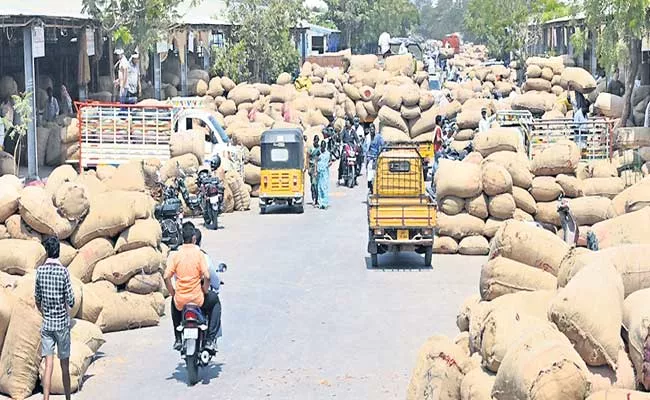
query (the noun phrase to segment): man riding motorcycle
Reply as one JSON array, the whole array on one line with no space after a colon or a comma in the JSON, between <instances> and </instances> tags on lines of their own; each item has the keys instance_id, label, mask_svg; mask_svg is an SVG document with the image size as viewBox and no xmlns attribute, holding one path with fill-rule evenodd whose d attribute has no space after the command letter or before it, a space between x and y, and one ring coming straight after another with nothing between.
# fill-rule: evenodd
<instances>
[{"instance_id":1,"label":"man riding motorcycle","mask_svg":"<svg viewBox=\"0 0 650 400\"><path fill-rule=\"evenodd\" d=\"M350 119L346 117L345 127L342 133L342 138L343 148L347 146L351 146L355 151L357 148L357 138L355 130L352 126ZM347 156L345 151L342 151L340 160L339 165L338 177L338 181L341 182L345 165L347 165Z\"/></svg>"},{"instance_id":2,"label":"man riding motorcycle","mask_svg":"<svg viewBox=\"0 0 650 400\"><path fill-rule=\"evenodd\" d=\"M185 306L190 303L201 307L206 316L209 316L209 324L205 349L211 352L216 351L216 342L220 321L220 308L214 307L219 301L218 294L210 290L210 271L204 255L196 244L195 226L190 222L185 222L182 227L183 245L169 257L164 275L165 284L172 298L171 312L175 338L174 349L179 351L182 347L181 336L177 329L182 320L182 311ZM175 288L172 282L172 277L176 278Z\"/></svg>"},{"instance_id":3,"label":"man riding motorcycle","mask_svg":"<svg viewBox=\"0 0 650 400\"><path fill-rule=\"evenodd\" d=\"M362 146L364 139L365 133L363 128L360 124L360 119L356 115L353 119L353 130L355 134L356 138L356 144L355 149L357 156L356 171L356 175L359 176L361 172L362 167L364 158L364 154Z\"/></svg>"}]
</instances>

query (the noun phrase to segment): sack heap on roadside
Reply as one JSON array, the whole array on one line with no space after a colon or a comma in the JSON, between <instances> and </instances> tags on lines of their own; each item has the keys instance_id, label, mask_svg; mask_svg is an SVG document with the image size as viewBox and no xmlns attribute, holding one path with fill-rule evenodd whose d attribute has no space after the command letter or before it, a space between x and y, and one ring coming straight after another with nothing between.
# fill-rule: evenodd
<instances>
[{"instance_id":1,"label":"sack heap on roadside","mask_svg":"<svg viewBox=\"0 0 650 400\"><path fill-rule=\"evenodd\" d=\"M39 166L50 166L55 167L63 164L68 160L77 160L79 156L79 127L77 119L65 116L58 116L55 121L42 123L42 126L37 127L37 147L38 151L37 158Z\"/></svg>"},{"instance_id":2,"label":"sack heap on roadside","mask_svg":"<svg viewBox=\"0 0 650 400\"><path fill-rule=\"evenodd\" d=\"M498 65L487 66L479 65L467 68L464 73L471 82L471 90L478 92L484 97L490 98L493 97L500 98L498 97L506 98L512 93L517 91L516 84L516 71L499 63ZM467 82L459 86L467 88Z\"/></svg>"},{"instance_id":3,"label":"sack heap on roadside","mask_svg":"<svg viewBox=\"0 0 650 400\"><path fill-rule=\"evenodd\" d=\"M650 300L650 268L643 255L650 250L650 244L637 242L635 237L596 252L580 248L571 248L552 233L528 223L511 220L505 222L493 239L489 260L482 268L478 295L469 296L461 305L457 318L460 334L454 339L437 336L430 337L420 350L407 392L407 398L414 400L437 398L510 400L529 399L645 399L650 388L650 318L648 304ZM640 226L649 216L634 215ZM650 214L650 208L632 212Z\"/></svg>"}]
</instances>

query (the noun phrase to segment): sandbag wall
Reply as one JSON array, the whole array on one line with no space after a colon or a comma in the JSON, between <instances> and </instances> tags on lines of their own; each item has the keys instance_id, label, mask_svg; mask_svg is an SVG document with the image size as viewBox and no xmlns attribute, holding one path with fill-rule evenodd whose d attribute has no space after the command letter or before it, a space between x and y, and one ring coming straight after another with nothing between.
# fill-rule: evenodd
<instances>
[{"instance_id":1,"label":"sandbag wall","mask_svg":"<svg viewBox=\"0 0 650 400\"><path fill-rule=\"evenodd\" d=\"M520 221L509 220L497 231L490 249L489 260L482 268L478 293L467 298L460 307L456 322L460 332L454 339L439 335L432 336L421 346L407 391L407 400L438 399L491 399L495 400L540 399L592 400L601 399L647 399L650 391L648 322L650 294L650 265L642 254L650 250L650 245L633 241L610 241L598 251L571 247L548 231ZM650 208L642 208L633 215L638 224L650 224ZM630 227L619 221L620 231Z\"/></svg>"},{"instance_id":2,"label":"sandbag wall","mask_svg":"<svg viewBox=\"0 0 650 400\"><path fill-rule=\"evenodd\" d=\"M70 273L76 301L70 315L75 318L72 329L71 370L73 374L73 389L77 390L95 353L104 341L101 333L157 325L164 312L164 298L167 294L162 277L168 250L161 242L160 224L153 217L154 201L146 192L147 170L142 162L132 162L116 168L105 168L79 175L69 166L61 166L54 170L46 182L25 187L13 174L0 177L0 372L0 392L18 400L30 396L39 378L41 316L36 309L34 295L35 269L45 261L46 254L41 242L44 237L54 235L61 240L60 260ZM59 378L54 378L53 393L63 393ZM55 362L55 377L61 375Z\"/></svg>"}]
</instances>

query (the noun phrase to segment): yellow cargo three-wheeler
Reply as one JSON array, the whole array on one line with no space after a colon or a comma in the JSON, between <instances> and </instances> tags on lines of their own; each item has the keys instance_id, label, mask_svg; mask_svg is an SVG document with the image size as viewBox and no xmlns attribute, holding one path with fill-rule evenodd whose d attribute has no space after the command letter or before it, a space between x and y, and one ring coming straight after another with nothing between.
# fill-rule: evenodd
<instances>
[{"instance_id":1,"label":"yellow cargo three-wheeler","mask_svg":"<svg viewBox=\"0 0 650 400\"><path fill-rule=\"evenodd\" d=\"M425 266L431 266L433 250L433 237L436 220L436 203L427 190L423 175L423 159L418 150L417 145L390 147L380 153L377 161L373 189L368 198L368 219L369 233L368 250L370 254L372 267L378 267L378 255L388 252L413 251L424 255Z\"/></svg>"},{"instance_id":2,"label":"yellow cargo three-wheeler","mask_svg":"<svg viewBox=\"0 0 650 400\"><path fill-rule=\"evenodd\" d=\"M261 167L259 197L261 214L265 214L269 205L286 205L295 208L299 214L304 212L304 140L302 131L298 129L271 129L263 133L261 139Z\"/></svg>"}]
</instances>

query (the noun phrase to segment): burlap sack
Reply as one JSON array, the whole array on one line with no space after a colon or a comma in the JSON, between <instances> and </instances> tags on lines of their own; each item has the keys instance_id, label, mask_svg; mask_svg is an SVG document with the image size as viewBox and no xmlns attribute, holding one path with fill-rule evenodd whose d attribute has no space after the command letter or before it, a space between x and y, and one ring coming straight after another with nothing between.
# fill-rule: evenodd
<instances>
[{"instance_id":1,"label":"burlap sack","mask_svg":"<svg viewBox=\"0 0 650 400\"><path fill-rule=\"evenodd\" d=\"M650 205L650 186L642 186L636 190L629 193L625 202L625 212L627 213L637 211L641 209Z\"/></svg>"},{"instance_id":2,"label":"burlap sack","mask_svg":"<svg viewBox=\"0 0 650 400\"><path fill-rule=\"evenodd\" d=\"M140 160L135 160L120 165L110 179L106 181L107 189L112 190L136 191L143 192L146 190L145 179L143 167L143 162Z\"/></svg>"},{"instance_id":3,"label":"burlap sack","mask_svg":"<svg viewBox=\"0 0 650 400\"><path fill-rule=\"evenodd\" d=\"M606 248L623 244L629 244L633 243L642 244L650 244L650 208L646 207L638 211L622 215L593 225L592 229L598 240L599 248Z\"/></svg>"},{"instance_id":4,"label":"burlap sack","mask_svg":"<svg viewBox=\"0 0 650 400\"><path fill-rule=\"evenodd\" d=\"M534 65L528 65L527 69L526 70L526 77L529 78L540 78L542 73L542 68L539 67L541 66L536 65L532 64Z\"/></svg>"},{"instance_id":5,"label":"burlap sack","mask_svg":"<svg viewBox=\"0 0 650 400\"><path fill-rule=\"evenodd\" d=\"M92 173L92 171L87 171L78 176L78 177L74 182L81 185L85 187L88 198L91 199L99 195L108 191L108 189L105 183L107 181L100 181L95 174Z\"/></svg>"},{"instance_id":6,"label":"burlap sack","mask_svg":"<svg viewBox=\"0 0 650 400\"><path fill-rule=\"evenodd\" d=\"M584 194L583 186L582 181L574 176L564 174L560 174L555 179L556 183L560 186L565 197L574 198L583 196Z\"/></svg>"},{"instance_id":7,"label":"burlap sack","mask_svg":"<svg viewBox=\"0 0 650 400\"><path fill-rule=\"evenodd\" d=\"M221 104L218 108L218 111L225 116L228 116L236 114L237 110L237 104L232 100L228 99L222 103ZM282 98L284 101L284 90L282 93ZM272 98L274 98L273 95L273 91L272 94Z\"/></svg>"},{"instance_id":8,"label":"burlap sack","mask_svg":"<svg viewBox=\"0 0 650 400\"><path fill-rule=\"evenodd\" d=\"M368 72L376 68L378 60L377 56L373 54L367 54L365 55L355 55L347 56L347 59L349 59L349 70L359 70L364 72Z\"/></svg>"},{"instance_id":9,"label":"burlap sack","mask_svg":"<svg viewBox=\"0 0 650 400\"><path fill-rule=\"evenodd\" d=\"M531 167L533 174L537 176L555 176L561 174L574 174L580 158L580 152L576 144L572 141L562 140L544 147L534 156Z\"/></svg>"},{"instance_id":10,"label":"burlap sack","mask_svg":"<svg viewBox=\"0 0 650 400\"><path fill-rule=\"evenodd\" d=\"M647 351L650 346L650 309L648 306L650 299L650 289L643 289L630 294L625 300L623 306L623 320L622 322L624 330L627 335L627 341L629 349L629 355L636 372L637 382L646 390L650 390L650 352Z\"/></svg>"},{"instance_id":11,"label":"burlap sack","mask_svg":"<svg viewBox=\"0 0 650 400\"><path fill-rule=\"evenodd\" d=\"M516 204L513 196L509 193L504 193L493 197L489 197L487 203L488 207L488 211L491 216L495 218L504 220L512 218L514 214L516 208Z\"/></svg>"},{"instance_id":12,"label":"burlap sack","mask_svg":"<svg viewBox=\"0 0 650 400\"><path fill-rule=\"evenodd\" d=\"M563 88L577 91L584 94L592 92L598 86L593 76L587 71L579 67L566 67L561 75L561 81L560 83Z\"/></svg>"},{"instance_id":13,"label":"burlap sack","mask_svg":"<svg viewBox=\"0 0 650 400\"><path fill-rule=\"evenodd\" d=\"M582 197L569 200L569 207L575 218L579 226L586 225L592 225L605 220L608 218L608 211L611 206L612 201L606 197L589 196L585 197Z\"/></svg>"},{"instance_id":14,"label":"burlap sack","mask_svg":"<svg viewBox=\"0 0 650 400\"><path fill-rule=\"evenodd\" d=\"M512 178L509 172L505 168L495 161L484 161L481 166L482 185L484 193L489 196L494 196L513 191L512 190Z\"/></svg>"},{"instance_id":15,"label":"burlap sack","mask_svg":"<svg viewBox=\"0 0 650 400\"><path fill-rule=\"evenodd\" d=\"M596 392L591 392L593 393L584 400L650 400L650 394L642 392L632 390L628 389L616 389L613 388L605 390Z\"/></svg>"},{"instance_id":16,"label":"burlap sack","mask_svg":"<svg viewBox=\"0 0 650 400\"><path fill-rule=\"evenodd\" d=\"M434 235L433 252L435 254L456 254L458 251L458 243L453 238L446 236L440 236Z\"/></svg>"},{"instance_id":17,"label":"burlap sack","mask_svg":"<svg viewBox=\"0 0 650 400\"><path fill-rule=\"evenodd\" d=\"M42 235L34 230L24 222L19 214L15 214L6 219L5 223L6 231L9 237L10 238L24 240L32 240L36 241L40 243L42 240Z\"/></svg>"},{"instance_id":18,"label":"burlap sack","mask_svg":"<svg viewBox=\"0 0 650 400\"><path fill-rule=\"evenodd\" d=\"M420 117L421 113L421 111L420 107L416 105L414 106L408 106L402 105L401 110L400 110L402 118L406 120L412 120Z\"/></svg>"},{"instance_id":19,"label":"burlap sack","mask_svg":"<svg viewBox=\"0 0 650 400\"><path fill-rule=\"evenodd\" d=\"M618 351L623 345L620 336L620 329L622 318L624 288L620 275L611 264L597 262L587 266L578 272L568 283L565 287L559 290L549 308L548 317L571 341L582 358L589 365L596 366L608 364L615 369Z\"/></svg>"},{"instance_id":20,"label":"burlap sack","mask_svg":"<svg viewBox=\"0 0 650 400\"><path fill-rule=\"evenodd\" d=\"M473 307L474 307L479 303L480 299L480 295L471 295L464 300L461 306L457 315L456 323L458 328L461 332L468 332L469 328L469 322Z\"/></svg>"},{"instance_id":21,"label":"burlap sack","mask_svg":"<svg viewBox=\"0 0 650 400\"><path fill-rule=\"evenodd\" d=\"M594 107L596 109L603 115L610 118L621 118L624 102L622 97L608 93L600 93L597 98Z\"/></svg>"},{"instance_id":22,"label":"burlap sack","mask_svg":"<svg viewBox=\"0 0 650 400\"><path fill-rule=\"evenodd\" d=\"M473 140L473 139L475 135L475 131L472 129L465 129L459 131L454 135L454 139L460 141ZM481 154L479 153L477 152L477 154Z\"/></svg>"},{"instance_id":23,"label":"burlap sack","mask_svg":"<svg viewBox=\"0 0 650 400\"><path fill-rule=\"evenodd\" d=\"M48 235L56 236L60 239L66 239L71 235L76 223L62 217L58 212L52 201L52 195L40 187L33 186L24 188L18 203L22 220L33 229L40 233Z\"/></svg>"},{"instance_id":24,"label":"burlap sack","mask_svg":"<svg viewBox=\"0 0 650 400\"><path fill-rule=\"evenodd\" d=\"M462 212L466 201L461 198L454 196L448 196L441 199L438 203L439 210L448 215L454 215L458 214Z\"/></svg>"},{"instance_id":25,"label":"burlap sack","mask_svg":"<svg viewBox=\"0 0 650 400\"><path fill-rule=\"evenodd\" d=\"M435 175L436 190L437 196L443 197L452 195L463 198L471 198L477 196L482 192L481 175L481 169L478 165L456 161L441 159L439 163L439 167Z\"/></svg>"},{"instance_id":26,"label":"burlap sack","mask_svg":"<svg viewBox=\"0 0 650 400\"><path fill-rule=\"evenodd\" d=\"M44 262L46 258L45 250L41 244L33 240L5 239L0 240L0 270L9 274L22 275L32 271Z\"/></svg>"},{"instance_id":27,"label":"burlap sack","mask_svg":"<svg viewBox=\"0 0 650 400\"><path fill-rule=\"evenodd\" d=\"M90 282L95 265L99 261L115 254L115 251L112 243L109 239L103 238L97 238L90 241L82 246L73 260L68 267L70 274L85 283Z\"/></svg>"},{"instance_id":28,"label":"burlap sack","mask_svg":"<svg viewBox=\"0 0 650 400\"><path fill-rule=\"evenodd\" d=\"M94 324L97 320L104 307L104 298L117 292L116 287L111 283L107 281L100 281L95 283L85 284L83 286L83 296L80 309L78 314L78 318L90 322Z\"/></svg>"},{"instance_id":29,"label":"burlap sack","mask_svg":"<svg viewBox=\"0 0 650 400\"><path fill-rule=\"evenodd\" d=\"M423 133L433 131L435 127L435 120L436 116L441 114L437 107L433 107L427 111L422 112L420 117L410 121L410 134L414 137L419 135Z\"/></svg>"},{"instance_id":30,"label":"burlap sack","mask_svg":"<svg viewBox=\"0 0 650 400\"><path fill-rule=\"evenodd\" d=\"M629 198L632 197L635 192L639 192L638 197L641 198L645 197L643 194L649 190L650 184L650 177L647 177L635 184L627 188L613 198L613 200L611 212L611 216L618 216L626 213L626 204Z\"/></svg>"},{"instance_id":31,"label":"burlap sack","mask_svg":"<svg viewBox=\"0 0 650 400\"><path fill-rule=\"evenodd\" d=\"M497 257L484 264L481 271L480 284L480 293L483 300L489 301L505 294L523 291L548 290L554 290L557 285L557 279L551 274L519 262L502 257Z\"/></svg>"},{"instance_id":32,"label":"burlap sack","mask_svg":"<svg viewBox=\"0 0 650 400\"><path fill-rule=\"evenodd\" d=\"M71 242L76 248L80 248L93 239L101 237L112 237L116 235L133 224L136 218L135 201L134 197L128 195L130 192L110 192L98 196L91 200L90 211L86 218L82 221L74 232L71 238Z\"/></svg>"},{"instance_id":33,"label":"burlap sack","mask_svg":"<svg viewBox=\"0 0 650 400\"><path fill-rule=\"evenodd\" d=\"M129 280L126 285L126 290L132 293L141 294L143 295L155 292L159 292L162 288L161 289L161 284L163 284L162 276L160 272L157 272L152 274L145 274L143 273L135 275L131 278Z\"/></svg>"},{"instance_id":34,"label":"burlap sack","mask_svg":"<svg viewBox=\"0 0 650 400\"><path fill-rule=\"evenodd\" d=\"M171 158L164 163L160 171L160 177L163 182L170 178L174 178L178 176L178 169L182 170L186 175L190 175L197 172L200 165L195 155L191 154L184 154L186 155Z\"/></svg>"},{"instance_id":35,"label":"burlap sack","mask_svg":"<svg viewBox=\"0 0 650 400\"><path fill-rule=\"evenodd\" d=\"M94 354L93 350L83 343L72 340L70 348L69 368L70 382L70 387L72 394L81 389L81 385L86 371L92 361ZM51 379L50 394L65 394L62 380L62 372L58 355L55 354ZM45 370L45 358L40 362L39 375L42 383Z\"/></svg>"},{"instance_id":36,"label":"burlap sack","mask_svg":"<svg viewBox=\"0 0 650 400\"><path fill-rule=\"evenodd\" d=\"M402 117L399 111L396 111L389 107L385 106L380 108L378 115L379 121L384 126L392 127L400 130L407 133L409 132L408 126Z\"/></svg>"},{"instance_id":37,"label":"burlap sack","mask_svg":"<svg viewBox=\"0 0 650 400\"><path fill-rule=\"evenodd\" d=\"M533 91L550 92L552 87L551 82L545 79L541 78L531 78L527 79L523 86L523 90L527 92L529 91Z\"/></svg>"},{"instance_id":38,"label":"burlap sack","mask_svg":"<svg viewBox=\"0 0 650 400\"><path fill-rule=\"evenodd\" d=\"M460 398L460 386L464 375L467 371L469 364L469 358L465 353L463 349L444 336L431 336L419 350L416 363L407 391L407 400L434 399L448 400Z\"/></svg>"},{"instance_id":39,"label":"burlap sack","mask_svg":"<svg viewBox=\"0 0 650 400\"><path fill-rule=\"evenodd\" d=\"M488 157L490 154L501 151L507 151L516 152L519 148L520 137L517 129L513 128L493 128L485 132L479 132L474 139L474 146L475 150L481 153L484 157Z\"/></svg>"},{"instance_id":40,"label":"burlap sack","mask_svg":"<svg viewBox=\"0 0 650 400\"><path fill-rule=\"evenodd\" d=\"M100 328L98 326L91 322L80 319L73 319L71 322L71 332L70 330L71 341L84 344L84 345L88 346L93 353L97 352L102 345L106 342Z\"/></svg>"},{"instance_id":41,"label":"burlap sack","mask_svg":"<svg viewBox=\"0 0 650 400\"><path fill-rule=\"evenodd\" d=\"M390 72L396 75L402 75L410 77L415 73L415 61L412 54L408 53L409 54L398 55L394 55L384 59L384 66L385 70Z\"/></svg>"},{"instance_id":42,"label":"burlap sack","mask_svg":"<svg viewBox=\"0 0 650 400\"><path fill-rule=\"evenodd\" d=\"M562 189L560 185L556 183L556 181L554 177L539 176L534 178L532 182L532 186L530 191L533 198L538 202L549 202L557 200L562 193Z\"/></svg>"},{"instance_id":43,"label":"burlap sack","mask_svg":"<svg viewBox=\"0 0 650 400\"><path fill-rule=\"evenodd\" d=\"M160 224L156 219L150 219L138 219L133 225L123 231L117 239L115 245L115 251L118 253L147 246L158 248L162 235Z\"/></svg>"},{"instance_id":44,"label":"burlap sack","mask_svg":"<svg viewBox=\"0 0 650 400\"><path fill-rule=\"evenodd\" d=\"M589 392L590 387L588 379L589 374L586 366L567 339L554 329L553 324L548 324L544 330L533 330L518 338L517 342L511 345L500 365L492 391L492 396L495 400L546 399L560 399L575 400L584 399Z\"/></svg>"},{"instance_id":45,"label":"burlap sack","mask_svg":"<svg viewBox=\"0 0 650 400\"><path fill-rule=\"evenodd\" d=\"M346 82L343 86L344 91L346 95L347 95L349 99L355 102L361 99L361 96L357 87L351 84L347 83Z\"/></svg>"},{"instance_id":46,"label":"burlap sack","mask_svg":"<svg viewBox=\"0 0 650 400\"><path fill-rule=\"evenodd\" d=\"M240 85L233 89L228 92L227 99L229 100L233 100L235 103L237 105L248 102L253 103L259 98L260 94L258 90L255 87L247 85Z\"/></svg>"},{"instance_id":47,"label":"burlap sack","mask_svg":"<svg viewBox=\"0 0 650 400\"><path fill-rule=\"evenodd\" d=\"M244 180L246 184L252 185L256 185L260 184L261 180L260 176L261 172L261 168L251 164L245 164L245 175Z\"/></svg>"},{"instance_id":48,"label":"burlap sack","mask_svg":"<svg viewBox=\"0 0 650 400\"><path fill-rule=\"evenodd\" d=\"M418 104L421 110L424 111L429 110L435 103L435 98L431 92L429 91L421 91L420 94L420 98Z\"/></svg>"},{"instance_id":49,"label":"burlap sack","mask_svg":"<svg viewBox=\"0 0 650 400\"><path fill-rule=\"evenodd\" d=\"M477 368L468 372L463 379L461 383L460 396L460 400L491 400L491 392L495 379L495 375L481 368Z\"/></svg>"},{"instance_id":50,"label":"burlap sack","mask_svg":"<svg viewBox=\"0 0 650 400\"><path fill-rule=\"evenodd\" d=\"M437 228L437 234L443 236L449 236L457 240L461 239L468 236L478 236L482 234L484 226L484 221L478 218L462 212L461 214L450 216L443 214L438 215Z\"/></svg>"},{"instance_id":51,"label":"burlap sack","mask_svg":"<svg viewBox=\"0 0 650 400\"><path fill-rule=\"evenodd\" d=\"M60 244L60 254L59 259L62 265L67 267L73 260L76 256L78 252L75 248L71 246L68 242L62 241Z\"/></svg>"},{"instance_id":52,"label":"burlap sack","mask_svg":"<svg viewBox=\"0 0 650 400\"><path fill-rule=\"evenodd\" d=\"M40 327L43 322L39 312L33 307L18 298L14 303L0 358L0 392L8 395L14 399L24 399L30 396L35 388L38 377L38 369L41 358L40 354L41 338Z\"/></svg>"},{"instance_id":53,"label":"burlap sack","mask_svg":"<svg viewBox=\"0 0 650 400\"><path fill-rule=\"evenodd\" d=\"M482 194L478 194L480 195L465 200L465 208L468 213L473 216L485 220L489 215L486 196Z\"/></svg>"},{"instance_id":54,"label":"burlap sack","mask_svg":"<svg viewBox=\"0 0 650 400\"><path fill-rule=\"evenodd\" d=\"M484 228L482 234L487 238L491 239L495 236L497 232L502 226L505 221L503 220L492 217L486 219Z\"/></svg>"},{"instance_id":55,"label":"burlap sack","mask_svg":"<svg viewBox=\"0 0 650 400\"><path fill-rule=\"evenodd\" d=\"M312 96L322 98L326 98L333 99L337 93L335 85L330 83L318 83L313 85L309 88L308 93Z\"/></svg>"},{"instance_id":56,"label":"burlap sack","mask_svg":"<svg viewBox=\"0 0 650 400\"><path fill-rule=\"evenodd\" d=\"M65 182L59 187L54 196L54 204L57 208L60 214L71 221L78 221L84 217L88 211L90 204L85 186L72 182Z\"/></svg>"},{"instance_id":57,"label":"burlap sack","mask_svg":"<svg viewBox=\"0 0 650 400\"><path fill-rule=\"evenodd\" d=\"M156 250L150 247L143 247L137 249L128 251L114 255L97 262L93 271L92 278L93 282L101 280L107 280L116 285L120 285L126 283L131 277L140 272L150 274L162 270L162 265L163 261L160 253Z\"/></svg>"},{"instance_id":58,"label":"burlap sack","mask_svg":"<svg viewBox=\"0 0 650 400\"><path fill-rule=\"evenodd\" d=\"M609 178L590 178L582 181L585 196L603 196L612 199L619 194L625 189L625 182L621 178L615 177Z\"/></svg>"},{"instance_id":59,"label":"burlap sack","mask_svg":"<svg viewBox=\"0 0 650 400\"><path fill-rule=\"evenodd\" d=\"M491 244L490 259L501 256L541 269L556 276L562 260L569 250L569 246L554 234L550 232L536 227L527 223L513 220L505 222L502 228L495 236Z\"/></svg>"},{"instance_id":60,"label":"burlap sack","mask_svg":"<svg viewBox=\"0 0 650 400\"><path fill-rule=\"evenodd\" d=\"M104 333L157 325L160 319L155 302L155 294L142 295L126 292L120 292L122 293L104 294L104 307L98 318L96 323Z\"/></svg>"},{"instance_id":61,"label":"burlap sack","mask_svg":"<svg viewBox=\"0 0 650 400\"><path fill-rule=\"evenodd\" d=\"M0 354L2 351L3 345L8 326L9 324L14 302L15 301L14 297L11 292L11 288L6 288L2 285L0 288Z\"/></svg>"},{"instance_id":62,"label":"burlap sack","mask_svg":"<svg viewBox=\"0 0 650 400\"><path fill-rule=\"evenodd\" d=\"M15 189L16 191L20 192L23 188L23 184L21 180L17 176L10 174L6 175L4 175L0 176L0 187L2 187L6 189L4 190L8 190L7 188L11 187Z\"/></svg>"},{"instance_id":63,"label":"burlap sack","mask_svg":"<svg viewBox=\"0 0 650 400\"><path fill-rule=\"evenodd\" d=\"M536 205L537 211L534 216L535 220L542 223L553 225L556 227L561 227L561 220L557 208L558 204L554 201L552 202L537 202Z\"/></svg>"},{"instance_id":64,"label":"burlap sack","mask_svg":"<svg viewBox=\"0 0 650 400\"><path fill-rule=\"evenodd\" d=\"M458 253L465 255L487 255L489 252L489 244L487 240L484 236L469 236L460 240L458 248Z\"/></svg>"},{"instance_id":65,"label":"burlap sack","mask_svg":"<svg viewBox=\"0 0 650 400\"><path fill-rule=\"evenodd\" d=\"M45 186L45 190L53 196L56 192L56 191L62 183L75 181L77 179L78 175L71 165L67 164L58 167L53 170L48 177Z\"/></svg>"},{"instance_id":66,"label":"burlap sack","mask_svg":"<svg viewBox=\"0 0 650 400\"><path fill-rule=\"evenodd\" d=\"M456 122L457 122L458 129L477 129L480 121L482 117L481 114L481 108L466 109L464 105L463 109L457 116Z\"/></svg>"},{"instance_id":67,"label":"burlap sack","mask_svg":"<svg viewBox=\"0 0 650 400\"><path fill-rule=\"evenodd\" d=\"M5 186L0 187L0 223L4 223L6 219L17 212L18 206L19 192L12 186L5 185Z\"/></svg>"},{"instance_id":68,"label":"burlap sack","mask_svg":"<svg viewBox=\"0 0 650 400\"><path fill-rule=\"evenodd\" d=\"M512 110L525 110L529 111L535 115L540 115L547 111L547 103L544 97L539 95L539 92L533 91L529 91L522 94L517 95L512 101Z\"/></svg>"},{"instance_id":69,"label":"burlap sack","mask_svg":"<svg viewBox=\"0 0 650 400\"><path fill-rule=\"evenodd\" d=\"M533 176L530 170L530 162L524 153L518 153L510 151L499 151L489 155L486 159L490 161L493 161L503 166L510 173L514 186L520 187L526 189L531 188Z\"/></svg>"},{"instance_id":70,"label":"burlap sack","mask_svg":"<svg viewBox=\"0 0 650 400\"><path fill-rule=\"evenodd\" d=\"M172 158L186 154L194 154L202 164L205 152L205 131L197 129L193 130L190 130L172 133L169 144L170 146L170 154Z\"/></svg>"},{"instance_id":71,"label":"burlap sack","mask_svg":"<svg viewBox=\"0 0 650 400\"><path fill-rule=\"evenodd\" d=\"M527 213L531 214L535 214L537 211L536 202L532 195L526 190L516 186L514 186L512 190L512 194L517 208L521 209Z\"/></svg>"}]
</instances>

